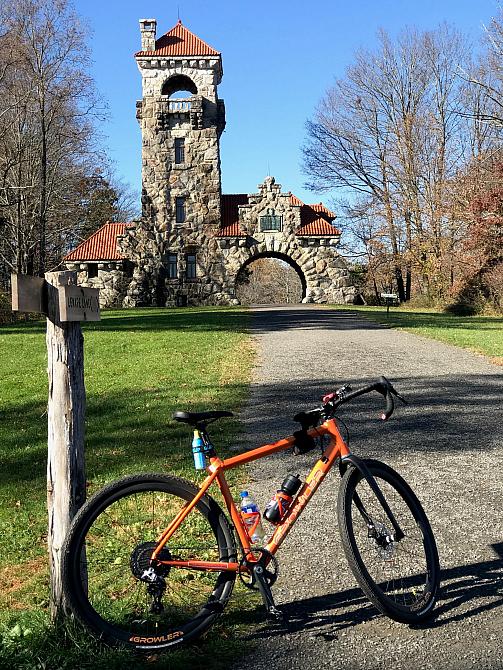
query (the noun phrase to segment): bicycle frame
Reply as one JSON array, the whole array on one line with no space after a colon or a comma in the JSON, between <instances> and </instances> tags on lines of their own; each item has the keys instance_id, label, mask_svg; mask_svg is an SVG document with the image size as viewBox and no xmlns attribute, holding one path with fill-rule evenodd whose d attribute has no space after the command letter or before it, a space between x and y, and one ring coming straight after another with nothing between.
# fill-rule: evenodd
<instances>
[{"instance_id":1,"label":"bicycle frame","mask_svg":"<svg viewBox=\"0 0 503 670\"><path fill-rule=\"evenodd\" d=\"M293 446L296 438L290 436L271 444L267 444L234 457L223 460L213 456L207 469L209 474L203 482L196 496L184 506L158 539L158 543L151 559L163 565L182 568L211 571L219 571L226 570L238 572L243 565L236 562L224 562L168 560L164 561L158 558L159 553L214 482L216 480L225 502L226 507L237 533L243 554L249 563L256 561L247 531L231 494L224 471L285 450ZM273 555L275 554L313 495L338 458L350 457L351 453L342 436L335 419L329 419L319 426L306 431L310 438L315 438L328 435L330 440L322 455L317 461L299 491L296 499L264 548Z\"/></svg>"}]
</instances>

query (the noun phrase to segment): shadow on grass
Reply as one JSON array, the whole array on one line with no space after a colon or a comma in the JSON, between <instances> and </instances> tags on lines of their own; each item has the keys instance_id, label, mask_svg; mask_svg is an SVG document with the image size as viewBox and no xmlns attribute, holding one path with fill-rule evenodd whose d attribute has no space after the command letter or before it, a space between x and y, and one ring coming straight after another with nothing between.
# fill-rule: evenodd
<instances>
[{"instance_id":1,"label":"shadow on grass","mask_svg":"<svg viewBox=\"0 0 503 670\"><path fill-rule=\"evenodd\" d=\"M246 332L249 324L249 314L245 309L233 308L202 307L177 309L148 308L129 310L103 310L101 321L97 322L82 323L83 332L90 331L154 331L158 330L221 331ZM43 319L39 320L21 321L11 324L0 325L0 334L45 332L47 322Z\"/></svg>"},{"instance_id":2,"label":"shadow on grass","mask_svg":"<svg viewBox=\"0 0 503 670\"><path fill-rule=\"evenodd\" d=\"M382 450L388 453L423 453L431 450L453 452L466 449L468 442L472 449L485 449L501 444L501 386L503 375L477 375L393 378L393 382L409 401L408 408L398 407L392 426L376 420L382 408L382 398L376 394L362 397L341 408L338 414L349 423L351 433L364 449L382 438ZM153 392L133 389L88 398L86 429L86 453L88 478L119 475L133 471L166 469L191 471L190 431L185 425L174 422L171 417L176 409L195 411L212 409L235 410L244 393L245 386L228 384L218 389L207 387L214 400L207 402L181 403L176 389L157 389ZM0 486L26 485L31 491L35 481L45 479L46 437L46 418L42 404L28 402L8 408L2 412L2 423L9 427L2 439L2 467L0 471ZM313 379L308 382L270 383L256 395L246 420L247 439L259 445L261 439L278 439L298 428L291 418L295 412L314 406L327 390L326 380ZM237 432L237 421L224 419L211 426L212 440L223 455L230 445L228 435ZM345 379L355 388L368 384L368 378ZM23 496L22 489L14 495Z\"/></svg>"},{"instance_id":3,"label":"shadow on grass","mask_svg":"<svg viewBox=\"0 0 503 670\"><path fill-rule=\"evenodd\" d=\"M218 390L209 385L206 392L213 394L214 399L209 403L179 401L175 388L172 395L169 390L141 391L131 389L99 396L89 395L87 401L86 424L86 458L88 479L104 473L115 476L133 471L152 471L156 468L193 471L190 427L173 421L172 414L176 410L200 411L210 409L226 409L235 410L242 398L245 390L245 384L227 384ZM2 467L0 471L0 488L25 485L32 490L35 480L45 478L47 421L44 407L39 403L22 403L7 408L1 412L2 423L9 427L2 439ZM212 426L211 432L215 445L225 453L232 435L236 434L238 428L236 419L223 419ZM16 488L16 495L22 496L22 489ZM206 388L200 385L199 389L203 394Z\"/></svg>"},{"instance_id":4,"label":"shadow on grass","mask_svg":"<svg viewBox=\"0 0 503 670\"><path fill-rule=\"evenodd\" d=\"M494 316L458 316L441 313L394 311L390 311L388 316L385 311L374 309L371 310L367 309L355 313L375 319L385 325L402 327L407 328L442 328L472 330L482 331L485 330L494 330L498 328L503 328L503 318Z\"/></svg>"}]
</instances>

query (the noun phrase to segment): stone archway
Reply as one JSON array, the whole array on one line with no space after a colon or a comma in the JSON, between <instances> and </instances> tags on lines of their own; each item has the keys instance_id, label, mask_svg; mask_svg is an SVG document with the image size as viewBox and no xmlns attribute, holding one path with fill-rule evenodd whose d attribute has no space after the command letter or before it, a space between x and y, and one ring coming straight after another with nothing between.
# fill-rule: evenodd
<instances>
[{"instance_id":1,"label":"stone archway","mask_svg":"<svg viewBox=\"0 0 503 670\"><path fill-rule=\"evenodd\" d=\"M289 256L283 253L271 251L266 251L252 255L246 259L236 273L234 279L234 293L239 301L242 302L242 295L246 292L241 290L247 271L251 270L251 266L262 259L271 259L280 261L288 266L294 273L300 285L300 291L298 291L298 302L302 302L306 298L307 286L306 278L300 266ZM283 299L278 302L285 302ZM266 301L270 303L275 301ZM287 298L286 302L290 302ZM291 302L297 302L296 300Z\"/></svg>"}]
</instances>

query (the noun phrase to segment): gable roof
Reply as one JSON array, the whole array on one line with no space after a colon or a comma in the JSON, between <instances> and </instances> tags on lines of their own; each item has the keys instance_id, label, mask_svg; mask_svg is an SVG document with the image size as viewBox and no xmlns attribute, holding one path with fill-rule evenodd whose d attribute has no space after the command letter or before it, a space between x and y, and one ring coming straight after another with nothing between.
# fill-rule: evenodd
<instances>
[{"instance_id":1,"label":"gable roof","mask_svg":"<svg viewBox=\"0 0 503 670\"><path fill-rule=\"evenodd\" d=\"M64 257L63 261L96 261L123 260L124 256L118 253L117 248L117 237L124 234L126 228L133 224L123 222L117 223L107 222L87 239L80 244L72 251Z\"/></svg>"},{"instance_id":2,"label":"gable roof","mask_svg":"<svg viewBox=\"0 0 503 670\"><path fill-rule=\"evenodd\" d=\"M311 205L307 205L294 195L290 193L290 203L295 206L300 206L301 225L296 231L297 236L339 236L340 232L331 222L336 218L335 214L321 203ZM239 223L239 205L245 205L249 203L247 194L221 195L221 209L222 217L220 229L216 237L242 237L246 236Z\"/></svg>"},{"instance_id":3,"label":"gable roof","mask_svg":"<svg viewBox=\"0 0 503 670\"><path fill-rule=\"evenodd\" d=\"M219 52L195 35L182 24L181 20L178 20L177 24L168 32L155 41L155 50L149 51L140 51L135 54L136 57L149 56L221 56Z\"/></svg>"}]
</instances>

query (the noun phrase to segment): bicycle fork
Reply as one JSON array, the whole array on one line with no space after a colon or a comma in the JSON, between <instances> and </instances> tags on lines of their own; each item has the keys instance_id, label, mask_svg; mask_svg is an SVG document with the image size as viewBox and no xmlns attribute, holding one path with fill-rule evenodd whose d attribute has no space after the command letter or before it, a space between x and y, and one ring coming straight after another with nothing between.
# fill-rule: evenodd
<instances>
[{"instance_id":1,"label":"bicycle fork","mask_svg":"<svg viewBox=\"0 0 503 670\"><path fill-rule=\"evenodd\" d=\"M363 460L352 454L349 454L341 459L341 465L349 462L358 469L366 480L387 516L394 530L394 541L398 542L406 536L400 527L375 479ZM355 503L357 508L364 518L369 528L373 528L374 524L359 497L355 491Z\"/></svg>"}]
</instances>

